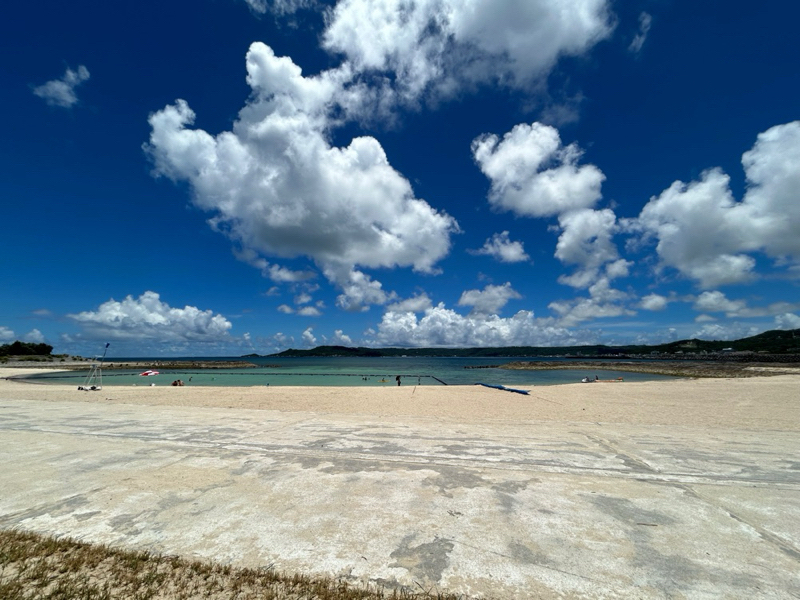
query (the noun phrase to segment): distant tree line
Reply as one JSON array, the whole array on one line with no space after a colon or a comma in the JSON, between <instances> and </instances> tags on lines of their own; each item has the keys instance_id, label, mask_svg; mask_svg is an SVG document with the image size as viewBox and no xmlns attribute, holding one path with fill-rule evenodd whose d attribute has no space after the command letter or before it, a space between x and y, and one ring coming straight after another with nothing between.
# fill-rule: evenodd
<instances>
[{"instance_id":1,"label":"distant tree line","mask_svg":"<svg viewBox=\"0 0 800 600\"><path fill-rule=\"evenodd\" d=\"M42 343L31 343L16 341L11 344L0 345L0 356L50 356L54 346Z\"/></svg>"}]
</instances>

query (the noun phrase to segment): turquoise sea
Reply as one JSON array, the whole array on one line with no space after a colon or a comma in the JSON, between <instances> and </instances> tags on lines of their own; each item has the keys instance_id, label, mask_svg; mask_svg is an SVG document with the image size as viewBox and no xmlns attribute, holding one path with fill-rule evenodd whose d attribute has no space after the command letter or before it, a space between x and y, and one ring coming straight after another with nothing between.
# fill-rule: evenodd
<instances>
[{"instance_id":1,"label":"turquoise sea","mask_svg":"<svg viewBox=\"0 0 800 600\"><path fill-rule=\"evenodd\" d=\"M672 379L668 376L601 370L588 372L583 370L523 371L498 369L490 367L518 360L545 361L561 361L565 359L402 357L370 358L336 357L314 358L197 358L178 357L169 359L113 358L114 362L148 362L160 375L146 377L139 374L144 370L102 370L102 386L154 385L167 387L175 380L179 379L189 386L397 386L396 377L400 375L401 385L473 385L479 383L498 384L516 387L551 385L580 382L583 377L610 379L621 377L628 381L642 381ZM169 360L241 361L258 364L259 368L225 369L160 369L158 363ZM28 377L32 382L41 383L84 385L89 374L89 368L85 371L55 372Z\"/></svg>"}]
</instances>

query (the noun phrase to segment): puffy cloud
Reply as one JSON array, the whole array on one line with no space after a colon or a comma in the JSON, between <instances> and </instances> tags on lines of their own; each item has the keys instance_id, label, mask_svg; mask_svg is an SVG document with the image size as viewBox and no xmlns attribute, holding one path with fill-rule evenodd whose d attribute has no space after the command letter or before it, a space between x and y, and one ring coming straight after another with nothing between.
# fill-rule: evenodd
<instances>
[{"instance_id":1,"label":"puffy cloud","mask_svg":"<svg viewBox=\"0 0 800 600\"><path fill-rule=\"evenodd\" d=\"M697 323L701 323L716 322L717 320L716 318L710 315L702 314L701 314L696 317L695 317L694 321Z\"/></svg>"},{"instance_id":2,"label":"puffy cloud","mask_svg":"<svg viewBox=\"0 0 800 600\"><path fill-rule=\"evenodd\" d=\"M463 292L458 302L458 306L472 306L469 317L476 317L487 316L498 313L507 303L510 299L520 299L523 297L512 288L508 282L501 286L491 285L486 286L483 290L468 290Z\"/></svg>"},{"instance_id":3,"label":"puffy cloud","mask_svg":"<svg viewBox=\"0 0 800 600\"><path fill-rule=\"evenodd\" d=\"M481 170L492 182L488 200L497 209L510 211L520 216L539 217L555 216L572 210L592 207L601 197L601 185L606 176L594 165L577 166L582 153L576 144L563 146L558 132L555 128L539 123L517 125L501 139L496 135L489 134L478 137L472 143L473 156Z\"/></svg>"},{"instance_id":4,"label":"puffy cloud","mask_svg":"<svg viewBox=\"0 0 800 600\"><path fill-rule=\"evenodd\" d=\"M494 207L509 210L520 216L541 217L558 216L561 231L554 254L562 263L579 267L573 274L560 276L559 282L577 288L588 288L603 279L607 280L627 276L630 262L620 259L613 237L619 229L616 216L611 209L596 210L591 208L601 197L601 185L605 177L595 165L578 165L581 153L576 143L564 147L556 128L539 123L517 125L500 140L497 135L486 135L475 139L472 144L473 156L481 169L491 182L489 201ZM556 303L562 310L564 305Z\"/></svg>"},{"instance_id":5,"label":"puffy cloud","mask_svg":"<svg viewBox=\"0 0 800 600\"><path fill-rule=\"evenodd\" d=\"M429 297L424 292L407 299L391 304L387 306L387 311L400 313L405 312L424 312L432 307L432 303Z\"/></svg>"},{"instance_id":6,"label":"puffy cloud","mask_svg":"<svg viewBox=\"0 0 800 600\"><path fill-rule=\"evenodd\" d=\"M90 78L90 74L86 66L80 65L76 71L67 68L65 74L59 79L49 81L44 84L33 89L33 93L37 96L45 100L46 104L66 108L70 108L79 101L75 92L75 88L82 83Z\"/></svg>"},{"instance_id":7,"label":"puffy cloud","mask_svg":"<svg viewBox=\"0 0 800 600\"><path fill-rule=\"evenodd\" d=\"M549 319L536 319L531 311L520 311L508 318L502 318L496 315L464 316L440 304L428 309L420 319L413 312L398 312L386 311L375 335L376 344L383 346L422 347L466 347L526 345L543 346L570 345L596 343L595 337L590 333L571 330L556 325Z\"/></svg>"},{"instance_id":8,"label":"puffy cloud","mask_svg":"<svg viewBox=\"0 0 800 600\"><path fill-rule=\"evenodd\" d=\"M775 317L775 328L785 330L800 329L800 316L793 313L784 313L786 314L779 315Z\"/></svg>"},{"instance_id":9,"label":"puffy cloud","mask_svg":"<svg viewBox=\"0 0 800 600\"><path fill-rule=\"evenodd\" d=\"M317 341L316 337L313 334L313 327L309 327L303 331L302 336L301 335L303 341L306 345L311 346L316 345Z\"/></svg>"},{"instance_id":10,"label":"puffy cloud","mask_svg":"<svg viewBox=\"0 0 800 600\"><path fill-rule=\"evenodd\" d=\"M722 292L716 291L705 291L696 300L694 304L694 309L703 312L724 312L731 316L738 316L746 307L746 302L741 300L729 300Z\"/></svg>"},{"instance_id":11,"label":"puffy cloud","mask_svg":"<svg viewBox=\"0 0 800 600\"><path fill-rule=\"evenodd\" d=\"M642 298L639 305L642 309L652 311L661 311L666 308L670 300L666 297L655 293L652 293L643 297Z\"/></svg>"},{"instance_id":12,"label":"puffy cloud","mask_svg":"<svg viewBox=\"0 0 800 600\"><path fill-rule=\"evenodd\" d=\"M640 52L646 40L652 25L652 16L646 12L642 12L639 17L639 31L630 44L629 49L633 54Z\"/></svg>"},{"instance_id":13,"label":"puffy cloud","mask_svg":"<svg viewBox=\"0 0 800 600\"><path fill-rule=\"evenodd\" d=\"M89 339L101 339L167 342L215 342L227 340L232 324L220 314L215 314L210 310L203 311L195 307L174 308L161 301L158 293L147 291L138 298L127 296L121 303L112 299L100 305L96 311L86 311L68 316L80 324Z\"/></svg>"},{"instance_id":14,"label":"puffy cloud","mask_svg":"<svg viewBox=\"0 0 800 600\"><path fill-rule=\"evenodd\" d=\"M15 336L14 331L9 328L5 326L0 326L0 341L10 341L14 340Z\"/></svg>"},{"instance_id":15,"label":"puffy cloud","mask_svg":"<svg viewBox=\"0 0 800 600\"><path fill-rule=\"evenodd\" d=\"M44 335L37 329L34 329L29 332L23 336L23 341L33 343L44 343L45 339Z\"/></svg>"},{"instance_id":16,"label":"puffy cloud","mask_svg":"<svg viewBox=\"0 0 800 600\"><path fill-rule=\"evenodd\" d=\"M635 313L623 304L628 298L628 294L611 287L607 276L603 276L589 287L589 297L580 297L570 300L564 300L551 302L548 307L559 315L559 324L565 327L573 327L583 322L601 318L617 317L623 315L634 315Z\"/></svg>"},{"instance_id":17,"label":"puffy cloud","mask_svg":"<svg viewBox=\"0 0 800 600\"><path fill-rule=\"evenodd\" d=\"M530 260L530 257L525 253L523 243L518 241L510 241L508 230L503 232L494 234L490 239L487 239L484 245L481 249L468 251L472 254L479 255L487 255L492 257L501 262L510 263L521 262Z\"/></svg>"},{"instance_id":18,"label":"puffy cloud","mask_svg":"<svg viewBox=\"0 0 800 600\"><path fill-rule=\"evenodd\" d=\"M309 280L315 278L316 274L311 271L295 271L273 264L268 267L268 277L273 281L277 283L295 283Z\"/></svg>"},{"instance_id":19,"label":"puffy cloud","mask_svg":"<svg viewBox=\"0 0 800 600\"><path fill-rule=\"evenodd\" d=\"M335 330L334 335L329 339L325 337L325 342L330 345L353 346L353 342L349 335L343 334L343 330Z\"/></svg>"},{"instance_id":20,"label":"puffy cloud","mask_svg":"<svg viewBox=\"0 0 800 600\"><path fill-rule=\"evenodd\" d=\"M257 341L259 346L270 347L276 350L281 350L292 346L295 340L293 336L289 336L281 332L278 332L273 335L265 338L258 338Z\"/></svg>"},{"instance_id":21,"label":"puffy cloud","mask_svg":"<svg viewBox=\"0 0 800 600\"><path fill-rule=\"evenodd\" d=\"M749 307L745 300L729 300L724 293L717 291L705 291L695 299L694 306L695 310L706 312L724 312L727 317L751 318L755 317L774 316L790 313L800 308L800 303L777 302L766 306L758 307Z\"/></svg>"},{"instance_id":22,"label":"puffy cloud","mask_svg":"<svg viewBox=\"0 0 800 600\"><path fill-rule=\"evenodd\" d=\"M559 324L564 327L573 327L585 321L589 321L601 318L617 317L623 315L632 315L636 313L616 303L603 302L593 298L582 297L567 301L557 301L551 302L548 306L559 315Z\"/></svg>"},{"instance_id":23,"label":"puffy cloud","mask_svg":"<svg viewBox=\"0 0 800 600\"><path fill-rule=\"evenodd\" d=\"M202 130L189 128L196 116L182 99L149 117L152 132L147 149L155 164L156 173L191 183L196 206L213 213L212 224L252 254L311 258L332 282L346 290L340 304L353 307L360 303L384 303L390 297L356 267L377 268L410 267L422 273L436 273L435 264L450 251L450 234L458 230L455 220L414 196L408 180L391 167L381 145L372 137L355 137L347 147L331 147L326 136L334 123L331 116L344 99L345 70L331 70L314 77L304 77L299 67L286 57L277 57L267 45L254 42L247 55L247 80L253 90L253 97L241 111L232 131L213 136ZM282 270L270 274L284 277Z\"/></svg>"},{"instance_id":24,"label":"puffy cloud","mask_svg":"<svg viewBox=\"0 0 800 600\"><path fill-rule=\"evenodd\" d=\"M343 54L356 71L394 74L386 79L394 82L401 97L413 101L429 88L440 95L449 95L465 85L495 82L507 85L528 87L543 80L560 56L581 54L609 35L612 27L606 0L447 0L340 0L328 15L328 26L323 38L324 47L330 51Z\"/></svg>"},{"instance_id":25,"label":"puffy cloud","mask_svg":"<svg viewBox=\"0 0 800 600\"><path fill-rule=\"evenodd\" d=\"M299 294L294 298L295 305L299 305L306 304L310 303L313 299L311 295L305 292L303 292Z\"/></svg>"},{"instance_id":26,"label":"puffy cloud","mask_svg":"<svg viewBox=\"0 0 800 600\"><path fill-rule=\"evenodd\" d=\"M331 281L338 281L344 293L338 295L336 303L339 308L350 312L365 311L371 305L375 304L382 305L397 298L394 292L388 293L383 290L380 282L372 280L368 275L356 270L352 270L342 276L331 272L326 273Z\"/></svg>"},{"instance_id":27,"label":"puffy cloud","mask_svg":"<svg viewBox=\"0 0 800 600\"><path fill-rule=\"evenodd\" d=\"M627 276L627 262L618 260L618 250L612 239L616 229L616 215L609 209L597 210L584 209L567 212L558 218L562 231L557 243L555 255L562 263L579 266L578 271L572 275L559 277L559 282L579 288L589 287L599 276L601 267L605 264L614 261L608 268L609 275L613 278Z\"/></svg>"},{"instance_id":28,"label":"puffy cloud","mask_svg":"<svg viewBox=\"0 0 800 600\"><path fill-rule=\"evenodd\" d=\"M675 182L657 198L652 198L643 209L636 224L649 237L654 237L658 240L656 250L663 266L673 267L697 281L704 287L712 287L751 279L756 260L737 251L745 246L742 231L735 217L735 203L729 188L729 177L717 168L704 173L700 181L689 184Z\"/></svg>"},{"instance_id":29,"label":"puffy cloud","mask_svg":"<svg viewBox=\"0 0 800 600\"><path fill-rule=\"evenodd\" d=\"M777 264L796 268L800 261L800 204L796 200L796 191L800 186L800 171L795 166L800 163L800 120L776 126L760 134L752 149L745 153L742 160L748 184L747 190L741 202L736 202L730 190L729 177L719 169L711 169L703 173L700 181L686 183L677 181L660 195L650 200L637 219L627 222L633 229L641 231L645 240L657 239L656 250L660 260L659 268L671 267L707 288L749 281L754 277L756 261L749 253L762 252L775 259Z\"/></svg>"},{"instance_id":30,"label":"puffy cloud","mask_svg":"<svg viewBox=\"0 0 800 600\"><path fill-rule=\"evenodd\" d=\"M318 307L310 306L302 306L296 309L286 304L282 304L277 307L278 312L288 315L295 314L300 316L313 317L321 316L322 314ZM295 298L295 304L303 304L303 301L299 302Z\"/></svg>"},{"instance_id":31,"label":"puffy cloud","mask_svg":"<svg viewBox=\"0 0 800 600\"><path fill-rule=\"evenodd\" d=\"M789 123L773 127L758 135L754 147L743 155L742 161L749 185L742 207L742 214L737 216L737 222L743 232L748 250L761 248L770 256L780 258L786 256L800 262L800 202L796 199L800 185L800 120Z\"/></svg>"}]
</instances>

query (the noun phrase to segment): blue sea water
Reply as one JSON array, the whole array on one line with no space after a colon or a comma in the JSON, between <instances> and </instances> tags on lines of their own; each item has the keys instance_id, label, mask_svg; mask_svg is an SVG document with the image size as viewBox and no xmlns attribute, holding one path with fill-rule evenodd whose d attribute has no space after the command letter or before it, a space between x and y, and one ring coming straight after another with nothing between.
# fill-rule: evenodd
<instances>
[{"instance_id":1,"label":"blue sea water","mask_svg":"<svg viewBox=\"0 0 800 600\"><path fill-rule=\"evenodd\" d=\"M139 375L144 369L128 370L102 370L102 386L151 386L168 386L178 378L188 386L397 386L396 376L400 376L401 385L473 385L478 383L497 384L513 387L526 387L580 382L585 377L609 380L621 377L628 381L646 381L672 378L665 376L605 370L587 372L582 370L523 371L494 368L466 368L470 367L500 365L514 360L549 361L560 359L409 357L363 358L345 357L294 358L194 358L165 359L113 358L115 362L148 362L160 375L146 377ZM258 368L226 369L161 369L158 364L167 360L238 360L258 364ZM32 382L83 385L90 372L86 371L54 372L28 377Z\"/></svg>"}]
</instances>

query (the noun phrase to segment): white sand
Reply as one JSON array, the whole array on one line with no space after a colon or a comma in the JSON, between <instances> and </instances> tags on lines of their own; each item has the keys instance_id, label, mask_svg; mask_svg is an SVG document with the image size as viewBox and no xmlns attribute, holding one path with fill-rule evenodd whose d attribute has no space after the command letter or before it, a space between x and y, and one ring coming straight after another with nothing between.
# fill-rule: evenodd
<instances>
[{"instance_id":1,"label":"white sand","mask_svg":"<svg viewBox=\"0 0 800 600\"><path fill-rule=\"evenodd\" d=\"M100 391L81 392L75 386L32 384L0 379L0 398L51 401L76 401L174 406L239 408L349 415L430 417L465 423L502 420L513 421L599 422L650 425L674 425L800 431L800 375L781 376L738 379L706 379L645 382L600 383L529 387L518 385L513 387L531 390L529 396L478 386L303 387L235 387L107 386ZM0 378L33 373L31 369L0 368Z\"/></svg>"}]
</instances>

